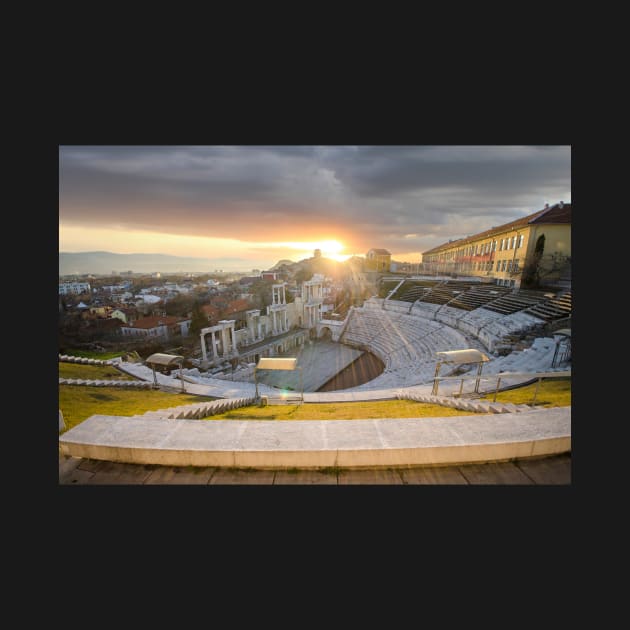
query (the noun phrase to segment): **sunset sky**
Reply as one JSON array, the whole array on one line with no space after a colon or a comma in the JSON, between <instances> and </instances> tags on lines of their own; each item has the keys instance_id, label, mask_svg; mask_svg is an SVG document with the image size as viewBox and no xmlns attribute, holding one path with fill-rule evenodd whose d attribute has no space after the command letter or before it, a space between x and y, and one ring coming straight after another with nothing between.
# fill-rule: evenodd
<instances>
[{"instance_id":1,"label":"sunset sky","mask_svg":"<svg viewBox=\"0 0 630 630\"><path fill-rule=\"evenodd\" d=\"M569 146L108 146L61 146L59 150L59 252L107 251L117 253L157 253L210 259L223 268L243 271L268 268L281 259L299 260L313 255L313 248L320 248L325 256L341 260L353 254L364 256L370 248L388 248L394 260L420 262L421 253L451 239L459 238L540 210L546 203L571 202L571 151Z\"/></svg>"}]
</instances>

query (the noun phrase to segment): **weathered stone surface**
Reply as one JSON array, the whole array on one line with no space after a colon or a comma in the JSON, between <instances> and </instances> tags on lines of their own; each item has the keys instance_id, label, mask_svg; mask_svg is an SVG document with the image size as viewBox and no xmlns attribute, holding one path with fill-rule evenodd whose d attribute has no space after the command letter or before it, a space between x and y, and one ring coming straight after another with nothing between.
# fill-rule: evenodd
<instances>
[{"instance_id":1,"label":"weathered stone surface","mask_svg":"<svg viewBox=\"0 0 630 630\"><path fill-rule=\"evenodd\" d=\"M172 465L266 467L396 466L489 461L565 452L570 450L570 407L514 413L439 418L293 422L220 420L216 421L173 420L157 417L127 417L93 416L59 437L60 451L66 455L135 463L156 463Z\"/></svg>"}]
</instances>

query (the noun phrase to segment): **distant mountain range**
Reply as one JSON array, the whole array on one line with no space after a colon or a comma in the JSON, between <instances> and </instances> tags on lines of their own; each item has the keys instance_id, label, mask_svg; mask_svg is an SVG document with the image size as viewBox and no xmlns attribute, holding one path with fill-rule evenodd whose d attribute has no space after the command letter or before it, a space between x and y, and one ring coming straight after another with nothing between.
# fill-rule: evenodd
<instances>
[{"instance_id":1,"label":"distant mountain range","mask_svg":"<svg viewBox=\"0 0 630 630\"><path fill-rule=\"evenodd\" d=\"M159 272L212 272L220 269L226 271L247 271L252 269L252 261L240 258L206 258L184 257L160 254L119 254L103 251L79 252L74 253L64 252L59 252L59 275L82 274L111 274L113 270L118 273L129 271L144 273Z\"/></svg>"}]
</instances>

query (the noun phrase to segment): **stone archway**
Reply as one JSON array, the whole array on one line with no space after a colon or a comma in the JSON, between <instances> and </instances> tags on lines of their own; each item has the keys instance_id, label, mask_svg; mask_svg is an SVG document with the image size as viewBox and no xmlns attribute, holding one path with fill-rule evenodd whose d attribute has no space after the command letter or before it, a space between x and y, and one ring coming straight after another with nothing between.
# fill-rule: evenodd
<instances>
[{"instance_id":1,"label":"stone archway","mask_svg":"<svg viewBox=\"0 0 630 630\"><path fill-rule=\"evenodd\" d=\"M332 339L332 333L331 329L327 326L323 326L325 327L322 327L320 333L319 338L324 340L331 341Z\"/></svg>"}]
</instances>

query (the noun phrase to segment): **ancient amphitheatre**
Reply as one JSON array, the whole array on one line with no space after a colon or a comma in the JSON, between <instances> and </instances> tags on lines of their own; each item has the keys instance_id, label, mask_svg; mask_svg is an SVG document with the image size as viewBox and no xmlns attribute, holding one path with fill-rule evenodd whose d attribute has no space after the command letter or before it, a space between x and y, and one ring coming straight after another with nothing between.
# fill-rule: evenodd
<instances>
[{"instance_id":1,"label":"ancient amphitheatre","mask_svg":"<svg viewBox=\"0 0 630 630\"><path fill-rule=\"evenodd\" d=\"M570 266L559 267L555 289L524 289L462 266L476 263L478 271L492 260L492 248L459 263L447 253L443 260L437 259L430 273L379 277L379 292L335 319L321 316L321 287L317 279L303 283L301 300L287 305L282 284L273 285L273 302L266 315L252 310L246 328L237 332L229 320L201 332L202 357L197 368L163 374L154 372L146 362L110 361L113 366L135 379L120 387L151 387L154 383L161 388L198 395L201 402L130 417L95 415L60 436L60 482L81 472L81 460L88 461L82 471L91 475L129 465L127 478L116 472L121 483L205 483L218 483L230 471L244 483L270 483L251 479L285 478L290 471L298 479L325 478L326 472L335 471L336 479L362 470L367 483L397 483L414 478L450 478L452 484L478 466L516 465L520 472L496 483L546 483L543 476L536 482L535 462L546 462L551 470L560 457L565 470L571 461L571 407L542 408L535 405L494 402L480 395L556 376L571 377L571 303ZM224 410L254 405L281 403L303 404L390 400L403 399L477 412L473 415L410 419L307 420L295 423L253 420L201 420ZM336 365L331 359L313 363L301 377L310 383L296 403L297 387L280 389L272 382L255 382L254 366L263 359L300 356L305 348L321 339L349 350L349 358ZM347 389L322 388L355 362L357 353L375 356L383 366L378 376ZM237 356L250 361L236 380L212 369ZM492 241L493 233L478 236ZM77 360L63 355L61 361Z\"/></svg>"}]
</instances>

